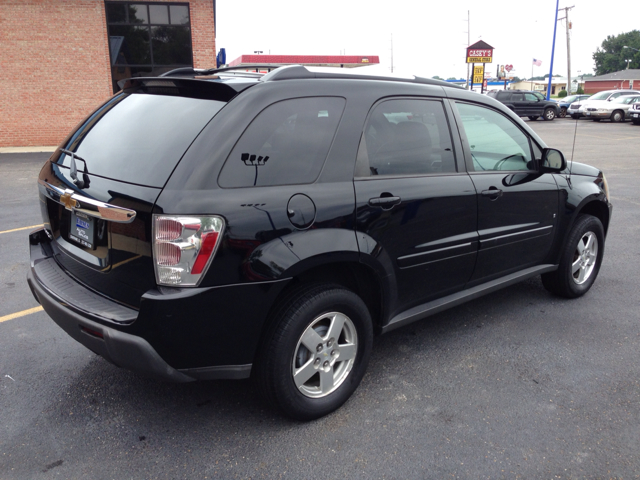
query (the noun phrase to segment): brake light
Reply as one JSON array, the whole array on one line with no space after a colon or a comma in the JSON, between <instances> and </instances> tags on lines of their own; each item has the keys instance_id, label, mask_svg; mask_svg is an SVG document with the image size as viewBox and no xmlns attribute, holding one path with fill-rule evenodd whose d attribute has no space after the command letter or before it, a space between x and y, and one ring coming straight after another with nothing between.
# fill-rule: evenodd
<instances>
[{"instance_id":1,"label":"brake light","mask_svg":"<svg viewBox=\"0 0 640 480\"><path fill-rule=\"evenodd\" d=\"M197 286L200 282L215 254L224 226L223 218L216 216L182 216L154 215L153 222L153 251L156 280L159 285L176 286Z\"/></svg>"}]
</instances>

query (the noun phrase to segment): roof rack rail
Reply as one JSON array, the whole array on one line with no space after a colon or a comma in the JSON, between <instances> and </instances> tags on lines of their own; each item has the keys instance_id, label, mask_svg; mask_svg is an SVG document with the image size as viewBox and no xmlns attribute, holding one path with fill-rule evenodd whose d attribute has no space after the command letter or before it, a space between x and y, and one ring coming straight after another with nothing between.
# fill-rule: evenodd
<instances>
[{"instance_id":1,"label":"roof rack rail","mask_svg":"<svg viewBox=\"0 0 640 480\"><path fill-rule=\"evenodd\" d=\"M196 69L192 67L183 67L172 70L159 75L160 77L173 76L181 76L212 75L218 73L254 69L266 69L270 71L282 67L282 65L260 64L253 65L248 65L225 67L205 69Z\"/></svg>"},{"instance_id":2,"label":"roof rack rail","mask_svg":"<svg viewBox=\"0 0 640 480\"><path fill-rule=\"evenodd\" d=\"M391 81L424 84L461 89L463 88L444 81L421 77L406 78L381 75L372 75L364 74L344 73L329 70L325 71L312 71L301 65L292 65L288 66L284 66L263 76L261 81L271 81L310 78L325 79L335 78L339 79L374 80L386 80Z\"/></svg>"}]
</instances>

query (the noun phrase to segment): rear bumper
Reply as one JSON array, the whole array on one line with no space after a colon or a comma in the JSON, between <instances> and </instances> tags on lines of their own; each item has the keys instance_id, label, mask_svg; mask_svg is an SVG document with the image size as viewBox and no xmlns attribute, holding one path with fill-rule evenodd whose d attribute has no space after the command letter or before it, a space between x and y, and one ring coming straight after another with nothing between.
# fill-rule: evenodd
<instances>
[{"instance_id":1,"label":"rear bumper","mask_svg":"<svg viewBox=\"0 0 640 480\"><path fill-rule=\"evenodd\" d=\"M28 283L35 297L40 303L49 316L69 335L83 345L115 365L149 375L162 378L176 382L187 382L196 380L170 367L158 354L148 342L139 337L122 332L93 321L74 311L63 303L60 298L41 284L32 266L27 277Z\"/></svg>"},{"instance_id":2,"label":"rear bumper","mask_svg":"<svg viewBox=\"0 0 640 480\"><path fill-rule=\"evenodd\" d=\"M250 375L252 364L269 306L288 281L221 287L151 290L141 298L139 311L119 304L88 289L68 275L57 263L52 255L44 229L30 233L31 266L27 276L28 283L34 296L54 322L81 344L118 366L140 373L176 382L187 382L199 379L235 379L246 378Z\"/></svg>"}]
</instances>

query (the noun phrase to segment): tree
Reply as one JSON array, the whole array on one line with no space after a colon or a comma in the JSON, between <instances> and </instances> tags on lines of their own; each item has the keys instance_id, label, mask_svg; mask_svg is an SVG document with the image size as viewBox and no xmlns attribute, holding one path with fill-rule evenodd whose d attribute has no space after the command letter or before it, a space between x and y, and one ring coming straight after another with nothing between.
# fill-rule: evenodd
<instances>
[{"instance_id":1,"label":"tree","mask_svg":"<svg viewBox=\"0 0 640 480\"><path fill-rule=\"evenodd\" d=\"M623 70L627 67L626 59L631 59L630 67L640 68L640 52L633 50L634 49L640 50L640 30L633 30L633 31L615 36L609 36L603 41L601 45L592 56L595 63L595 71L596 75L601 75L618 71ZM623 48L625 46L632 47L627 49Z\"/></svg>"},{"instance_id":2,"label":"tree","mask_svg":"<svg viewBox=\"0 0 640 480\"><path fill-rule=\"evenodd\" d=\"M438 80L444 80L444 79L436 75L437 76L433 76L432 78Z\"/></svg>"}]
</instances>

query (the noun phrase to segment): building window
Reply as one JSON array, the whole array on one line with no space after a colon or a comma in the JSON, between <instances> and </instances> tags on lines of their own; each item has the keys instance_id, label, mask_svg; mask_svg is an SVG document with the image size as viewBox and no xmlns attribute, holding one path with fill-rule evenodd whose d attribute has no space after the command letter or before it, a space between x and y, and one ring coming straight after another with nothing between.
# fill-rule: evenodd
<instances>
[{"instance_id":1,"label":"building window","mask_svg":"<svg viewBox=\"0 0 640 480\"><path fill-rule=\"evenodd\" d=\"M189 4L180 3L105 2L109 42L113 89L114 93L121 89L116 83L125 78L145 76L156 76L175 68L193 66Z\"/></svg>"}]
</instances>

